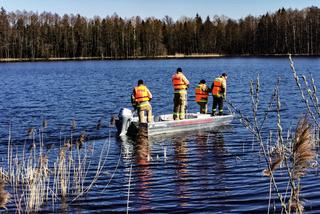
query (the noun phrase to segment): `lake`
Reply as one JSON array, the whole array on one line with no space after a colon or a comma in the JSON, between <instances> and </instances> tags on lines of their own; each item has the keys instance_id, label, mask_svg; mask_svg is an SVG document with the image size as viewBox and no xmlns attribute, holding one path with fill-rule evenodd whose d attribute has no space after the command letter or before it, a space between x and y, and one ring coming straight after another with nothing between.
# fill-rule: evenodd
<instances>
[{"instance_id":1,"label":"lake","mask_svg":"<svg viewBox=\"0 0 320 214\"><path fill-rule=\"evenodd\" d=\"M236 58L198 59L94 61L46 62L0 63L0 82L1 92L0 119L1 159L4 164L7 157L7 146L9 135L16 151L22 150L32 142L27 130L41 130L44 119L47 125L41 136L45 145L51 148L49 157L54 158L54 154L71 134L75 139L82 133L87 134L88 142L98 153L93 158L87 176L92 179L95 173L93 169L99 163L99 151L103 151L105 142L108 150L105 165L99 179L86 195L71 203L43 206L42 212L64 212L87 213L101 212L124 213L128 208L131 213L267 213L269 201L269 178L262 176L262 171L267 167L259 146L252 134L242 126L238 119L234 119L230 127L209 131L200 131L151 139L142 146L136 146L131 139L122 140L117 138L115 128L108 125L112 115L117 115L121 107L131 107L130 94L139 79L143 79L153 95L152 104L154 115L173 112L173 96L171 78L178 66L182 68L191 85L188 96L188 112L196 112L200 109L194 101L194 88L201 79L205 79L210 87L214 78L224 72L228 73L227 97L242 113L251 117L250 80L255 80L259 75L261 88L260 95L261 108L259 116L266 110L278 78L280 78L280 97L282 105L281 120L285 137L288 130L294 130L298 120L306 111L291 71L288 58ZM314 167L301 181L301 196L307 213L320 213L320 193L318 169ZM298 75L312 76L319 88L320 78L320 58L293 58ZM271 111L262 133L266 139L271 130L276 137L276 111ZM278 205L277 196L273 194L271 202L272 212L279 213L280 209ZM281 186L286 186L285 179L280 180L284 174L278 175ZM15 205L12 201L8 206L9 211L15 210ZM212 105L212 97L210 97L208 110ZM102 124L101 128L97 130L97 123ZM129 205L128 204L128 190L130 186ZM147 157L141 162L141 156Z\"/></svg>"}]
</instances>

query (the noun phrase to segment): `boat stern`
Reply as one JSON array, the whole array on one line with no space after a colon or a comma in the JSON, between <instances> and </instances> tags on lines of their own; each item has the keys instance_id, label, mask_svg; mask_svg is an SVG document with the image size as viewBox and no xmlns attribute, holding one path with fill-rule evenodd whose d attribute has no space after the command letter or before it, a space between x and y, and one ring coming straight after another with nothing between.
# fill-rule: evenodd
<instances>
[{"instance_id":1,"label":"boat stern","mask_svg":"<svg viewBox=\"0 0 320 214\"><path fill-rule=\"evenodd\" d=\"M119 136L123 136L127 134L128 129L131 123L133 116L132 111L130 109L126 108L122 108L119 113L118 116L118 120L116 120L116 126L118 133Z\"/></svg>"}]
</instances>

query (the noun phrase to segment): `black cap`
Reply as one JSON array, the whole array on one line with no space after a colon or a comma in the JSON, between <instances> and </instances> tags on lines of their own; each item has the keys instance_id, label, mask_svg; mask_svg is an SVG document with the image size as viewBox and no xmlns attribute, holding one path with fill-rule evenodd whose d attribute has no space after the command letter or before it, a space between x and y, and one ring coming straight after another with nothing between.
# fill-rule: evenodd
<instances>
[{"instance_id":1,"label":"black cap","mask_svg":"<svg viewBox=\"0 0 320 214\"><path fill-rule=\"evenodd\" d=\"M200 82L200 83L205 84L206 82L203 78Z\"/></svg>"},{"instance_id":2,"label":"black cap","mask_svg":"<svg viewBox=\"0 0 320 214\"><path fill-rule=\"evenodd\" d=\"M222 73L222 75L220 76L227 77L227 74L226 73Z\"/></svg>"},{"instance_id":3,"label":"black cap","mask_svg":"<svg viewBox=\"0 0 320 214\"><path fill-rule=\"evenodd\" d=\"M182 72L182 70L179 66L179 68L177 68L177 73L180 72Z\"/></svg>"},{"instance_id":4,"label":"black cap","mask_svg":"<svg viewBox=\"0 0 320 214\"><path fill-rule=\"evenodd\" d=\"M138 85L140 85L144 83L142 79L138 80Z\"/></svg>"}]
</instances>

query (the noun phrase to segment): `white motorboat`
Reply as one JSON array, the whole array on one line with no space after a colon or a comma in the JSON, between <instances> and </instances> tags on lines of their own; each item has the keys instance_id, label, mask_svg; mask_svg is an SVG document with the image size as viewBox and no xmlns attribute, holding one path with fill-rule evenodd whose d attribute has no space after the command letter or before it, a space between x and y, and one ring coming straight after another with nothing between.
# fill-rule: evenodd
<instances>
[{"instance_id":1,"label":"white motorboat","mask_svg":"<svg viewBox=\"0 0 320 214\"><path fill-rule=\"evenodd\" d=\"M118 117L115 121L119 136L127 135L131 136L135 136L142 127L146 130L148 136L153 136L165 134L170 134L190 131L201 130L206 130L219 127L228 125L232 120L234 116L233 114L214 116L209 115L211 114L189 113L186 114L186 119L182 120L173 120L172 114L166 114L155 117L153 122L149 123L138 123L138 117L133 117L133 114L131 110L126 108L122 108L119 113Z\"/></svg>"}]
</instances>

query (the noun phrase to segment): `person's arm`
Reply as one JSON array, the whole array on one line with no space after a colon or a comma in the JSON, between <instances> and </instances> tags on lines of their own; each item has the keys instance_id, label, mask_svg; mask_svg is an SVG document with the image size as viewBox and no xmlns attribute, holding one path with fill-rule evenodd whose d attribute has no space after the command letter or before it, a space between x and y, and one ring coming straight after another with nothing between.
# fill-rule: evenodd
<instances>
[{"instance_id":1,"label":"person's arm","mask_svg":"<svg viewBox=\"0 0 320 214\"><path fill-rule=\"evenodd\" d=\"M152 99L152 95L148 88L147 89L147 90L149 101L153 100Z\"/></svg>"},{"instance_id":2,"label":"person's arm","mask_svg":"<svg viewBox=\"0 0 320 214\"><path fill-rule=\"evenodd\" d=\"M134 101L135 101L135 89L133 89L132 95L131 95Z\"/></svg>"},{"instance_id":3,"label":"person's arm","mask_svg":"<svg viewBox=\"0 0 320 214\"><path fill-rule=\"evenodd\" d=\"M131 103L135 103L135 98L133 94L131 96Z\"/></svg>"},{"instance_id":4,"label":"person's arm","mask_svg":"<svg viewBox=\"0 0 320 214\"><path fill-rule=\"evenodd\" d=\"M133 91L131 95L131 103L135 111L136 107L135 95L135 91L133 88Z\"/></svg>"},{"instance_id":5,"label":"person's arm","mask_svg":"<svg viewBox=\"0 0 320 214\"><path fill-rule=\"evenodd\" d=\"M226 83L224 80L221 85L221 93L223 93L223 98L226 99Z\"/></svg>"},{"instance_id":6,"label":"person's arm","mask_svg":"<svg viewBox=\"0 0 320 214\"><path fill-rule=\"evenodd\" d=\"M182 79L187 86L188 87L189 87L189 83L190 84L187 78L183 75Z\"/></svg>"}]
</instances>

